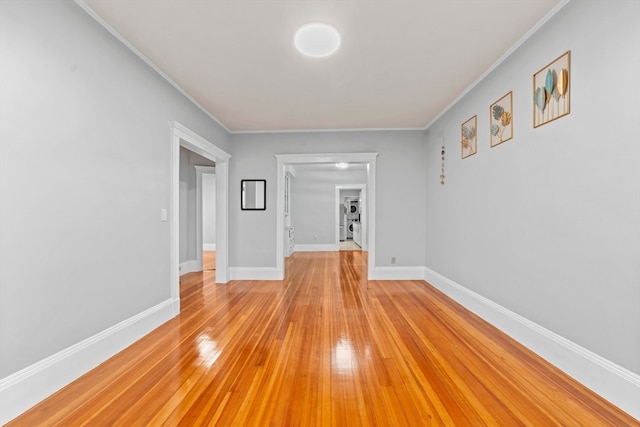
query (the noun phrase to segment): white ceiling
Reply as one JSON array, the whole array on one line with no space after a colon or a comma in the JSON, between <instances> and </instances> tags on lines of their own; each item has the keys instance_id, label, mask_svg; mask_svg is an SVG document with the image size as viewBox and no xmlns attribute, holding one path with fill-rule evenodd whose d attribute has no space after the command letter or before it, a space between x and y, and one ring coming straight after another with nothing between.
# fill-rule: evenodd
<instances>
[{"instance_id":1,"label":"white ceiling","mask_svg":"<svg viewBox=\"0 0 640 427\"><path fill-rule=\"evenodd\" d=\"M76 0L84 7L90 9L146 57L231 132L292 130L424 128L502 57L548 14L556 11L567 0L342 0L181 0ZM293 37L299 25L317 21L329 23L340 31L343 43L337 53L329 58L307 58L294 50Z\"/></svg>"}]
</instances>

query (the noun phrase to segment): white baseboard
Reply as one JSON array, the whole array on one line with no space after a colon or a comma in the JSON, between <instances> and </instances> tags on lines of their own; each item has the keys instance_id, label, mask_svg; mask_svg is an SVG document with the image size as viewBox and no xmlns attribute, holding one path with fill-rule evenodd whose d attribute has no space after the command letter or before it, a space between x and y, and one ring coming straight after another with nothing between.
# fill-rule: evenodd
<instances>
[{"instance_id":1,"label":"white baseboard","mask_svg":"<svg viewBox=\"0 0 640 427\"><path fill-rule=\"evenodd\" d=\"M0 380L0 424L4 424L11 420L52 394L97 366L167 321L174 317L175 301L169 299L76 344Z\"/></svg>"},{"instance_id":2,"label":"white baseboard","mask_svg":"<svg viewBox=\"0 0 640 427\"><path fill-rule=\"evenodd\" d=\"M216 243L204 243L203 246L203 250L206 251L216 251Z\"/></svg>"},{"instance_id":3,"label":"white baseboard","mask_svg":"<svg viewBox=\"0 0 640 427\"><path fill-rule=\"evenodd\" d=\"M478 294L428 268L424 268L424 279L451 298L510 336L602 397L636 418L640 420L640 376L525 318Z\"/></svg>"},{"instance_id":4,"label":"white baseboard","mask_svg":"<svg viewBox=\"0 0 640 427\"><path fill-rule=\"evenodd\" d=\"M332 252L339 251L339 246L334 244L294 244L294 252Z\"/></svg>"},{"instance_id":5,"label":"white baseboard","mask_svg":"<svg viewBox=\"0 0 640 427\"><path fill-rule=\"evenodd\" d=\"M196 260L189 260L179 264L179 274L182 275L187 274L193 272L201 271L201 269Z\"/></svg>"},{"instance_id":6,"label":"white baseboard","mask_svg":"<svg viewBox=\"0 0 640 427\"><path fill-rule=\"evenodd\" d=\"M370 275L369 280L424 280L424 267L406 266L387 266L385 267L376 267L372 270L372 274Z\"/></svg>"},{"instance_id":7,"label":"white baseboard","mask_svg":"<svg viewBox=\"0 0 640 427\"><path fill-rule=\"evenodd\" d=\"M230 276L230 280L282 280L282 272L272 267L230 267L229 270Z\"/></svg>"}]
</instances>

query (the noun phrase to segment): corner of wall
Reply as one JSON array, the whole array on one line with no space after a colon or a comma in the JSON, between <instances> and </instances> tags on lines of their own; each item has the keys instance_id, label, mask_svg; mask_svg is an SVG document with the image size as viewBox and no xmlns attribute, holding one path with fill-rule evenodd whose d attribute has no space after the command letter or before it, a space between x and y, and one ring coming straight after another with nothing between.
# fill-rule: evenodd
<instances>
[{"instance_id":1,"label":"corner of wall","mask_svg":"<svg viewBox=\"0 0 640 427\"><path fill-rule=\"evenodd\" d=\"M425 266L423 279L446 295L511 337L596 393L636 418L640 420L640 376L523 317L476 293L448 278L430 269Z\"/></svg>"}]
</instances>

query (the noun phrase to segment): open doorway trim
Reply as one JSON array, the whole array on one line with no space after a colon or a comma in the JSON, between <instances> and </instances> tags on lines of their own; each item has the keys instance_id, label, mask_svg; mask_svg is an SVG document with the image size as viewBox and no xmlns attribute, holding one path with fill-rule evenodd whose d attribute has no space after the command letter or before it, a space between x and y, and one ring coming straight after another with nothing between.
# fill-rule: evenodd
<instances>
[{"instance_id":1,"label":"open doorway trim","mask_svg":"<svg viewBox=\"0 0 640 427\"><path fill-rule=\"evenodd\" d=\"M286 166L300 164L316 164L346 162L367 164L367 203L366 210L368 218L368 227L367 231L368 241L368 277L374 277L375 265L375 232L376 202L375 198L376 166L377 153L327 153L325 154L285 154L275 155L277 162L277 170L276 175L277 179L276 234L276 274L280 280L284 279L284 179Z\"/></svg>"},{"instance_id":2,"label":"open doorway trim","mask_svg":"<svg viewBox=\"0 0 640 427\"><path fill-rule=\"evenodd\" d=\"M334 210L335 214L335 223L337 226L340 222L339 212L341 203L340 196L341 190L360 190L361 194L361 198L363 201L364 209L364 214L361 218L361 225L368 231L368 213L366 208L368 200L367 188L366 184L337 184L335 187L335 206ZM368 233L364 233L365 238L363 239L361 249L364 251L368 251ZM336 227L335 236L336 245L339 247L340 243L339 227ZM343 226L348 227L347 222Z\"/></svg>"},{"instance_id":3,"label":"open doorway trim","mask_svg":"<svg viewBox=\"0 0 640 427\"><path fill-rule=\"evenodd\" d=\"M216 234L217 239L216 252L216 283L228 283L228 201L229 197L228 184L228 163L231 156L216 146L179 123L171 122L171 164L170 171L171 175L170 202L170 278L171 296L173 303L173 312L176 316L180 311L179 284L179 187L180 147L183 147L216 163Z\"/></svg>"}]
</instances>

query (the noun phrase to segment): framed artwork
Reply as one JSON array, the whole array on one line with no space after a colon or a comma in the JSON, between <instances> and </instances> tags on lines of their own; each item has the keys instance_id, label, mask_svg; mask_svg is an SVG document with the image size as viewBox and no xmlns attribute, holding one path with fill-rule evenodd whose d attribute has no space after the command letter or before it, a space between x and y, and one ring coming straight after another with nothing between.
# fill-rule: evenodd
<instances>
[{"instance_id":1,"label":"framed artwork","mask_svg":"<svg viewBox=\"0 0 640 427\"><path fill-rule=\"evenodd\" d=\"M266 210L266 180L262 179L241 179L241 210Z\"/></svg>"},{"instance_id":2,"label":"framed artwork","mask_svg":"<svg viewBox=\"0 0 640 427\"><path fill-rule=\"evenodd\" d=\"M493 103L490 107L490 146L493 147L503 142L507 141L513 137L513 111L512 90Z\"/></svg>"},{"instance_id":3,"label":"framed artwork","mask_svg":"<svg viewBox=\"0 0 640 427\"><path fill-rule=\"evenodd\" d=\"M571 51L567 51L556 59L541 69L533 75L533 124L534 128L569 114L570 110L570 80L571 76L570 61L570 55Z\"/></svg>"},{"instance_id":4,"label":"framed artwork","mask_svg":"<svg viewBox=\"0 0 640 427\"><path fill-rule=\"evenodd\" d=\"M472 117L464 122L461 126L461 155L462 159L463 159L477 153L477 114Z\"/></svg>"}]
</instances>

